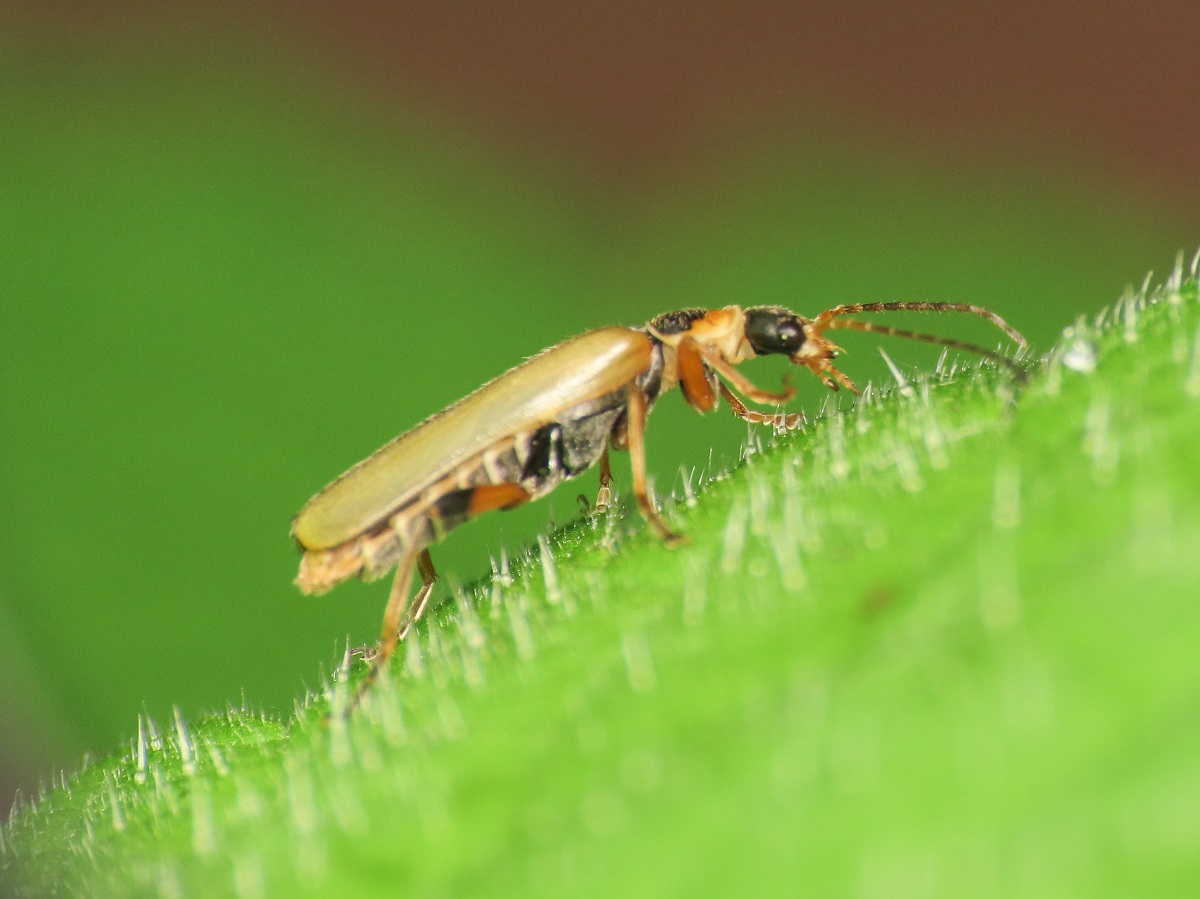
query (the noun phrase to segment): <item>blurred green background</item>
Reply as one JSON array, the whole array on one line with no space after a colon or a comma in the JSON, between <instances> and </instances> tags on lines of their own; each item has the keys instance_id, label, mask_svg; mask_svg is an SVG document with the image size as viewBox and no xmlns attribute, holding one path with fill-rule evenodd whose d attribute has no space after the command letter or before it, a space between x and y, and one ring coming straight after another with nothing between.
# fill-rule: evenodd
<instances>
[{"instance_id":1,"label":"blurred green background","mask_svg":"<svg viewBox=\"0 0 1200 899\"><path fill-rule=\"evenodd\" d=\"M737 14L618 3L586 8L358 4L352 14L308 3L248 5L0 8L0 615L0 801L131 736L141 711L165 718L174 703L189 717L242 702L283 715L345 645L374 641L387 586L350 584L321 599L302 598L290 583L298 558L286 535L290 518L312 492L383 442L536 350L594 325L638 322L677 306L780 302L810 313L840 302L907 299L968 300L999 310L1044 349L1078 313L1091 311L1196 245L1200 123L1177 105L1193 92L1195 10L1158 3L1136 23L1096 10L1084 24L1055 11L978 7L968 14L930 7L916 20L866 10L790 12L751 2ZM532 508L483 520L456 534L434 555L443 574L461 582L481 577L502 546L517 548L540 526L572 517L589 479ZM730 464L746 431L727 415L703 421L669 396L655 413L649 453L660 490L669 490L681 465ZM872 341L848 334L846 370L861 382L883 370ZM991 341L987 329L939 320L936 330ZM887 346L905 365L930 361L925 347ZM768 387L781 371L764 363L751 374ZM808 383L801 399L815 410L822 391Z\"/></svg>"}]
</instances>

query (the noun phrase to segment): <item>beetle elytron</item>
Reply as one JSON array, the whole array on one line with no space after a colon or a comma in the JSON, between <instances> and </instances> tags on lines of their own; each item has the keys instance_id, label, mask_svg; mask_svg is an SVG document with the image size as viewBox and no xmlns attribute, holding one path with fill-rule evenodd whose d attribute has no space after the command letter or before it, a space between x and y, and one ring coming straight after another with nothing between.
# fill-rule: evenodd
<instances>
[{"instance_id":1,"label":"beetle elytron","mask_svg":"<svg viewBox=\"0 0 1200 899\"><path fill-rule=\"evenodd\" d=\"M630 450L634 496L644 517L669 544L680 541L657 511L646 482L643 438L648 412L660 396L678 385L686 401L701 413L715 408L721 395L746 422L789 428L802 422L801 413L765 413L749 409L736 394L758 404L782 404L795 394L790 386L774 393L755 386L733 367L756 356L780 354L811 370L829 389L858 389L832 362L841 349L823 336L825 330L854 329L913 339L975 352L1020 371L1010 359L976 345L849 318L851 314L896 311L962 312L984 317L1024 347L1025 339L996 314L974 305L943 303L874 303L838 306L808 320L781 306L686 309L659 315L641 328L609 327L589 332L541 352L400 436L345 473L310 500L293 520L292 535L304 553L296 582L304 593L321 593L352 577L374 580L396 567L378 649L355 702L378 676L397 645L424 611L436 576L427 548L466 520L495 509L511 509L547 493L600 462L600 507L609 501L609 448ZM409 587L415 566L423 584L410 602Z\"/></svg>"}]
</instances>

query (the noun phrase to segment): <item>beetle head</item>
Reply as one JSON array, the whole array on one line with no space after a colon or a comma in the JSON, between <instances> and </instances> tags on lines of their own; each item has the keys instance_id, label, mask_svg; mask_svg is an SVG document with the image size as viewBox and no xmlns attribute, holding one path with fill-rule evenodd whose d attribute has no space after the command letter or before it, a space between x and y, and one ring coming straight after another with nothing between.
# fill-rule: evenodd
<instances>
[{"instance_id":1,"label":"beetle head","mask_svg":"<svg viewBox=\"0 0 1200 899\"><path fill-rule=\"evenodd\" d=\"M806 338L804 320L790 310L779 306L758 306L745 308L745 337L756 355L784 354L792 357L798 352Z\"/></svg>"},{"instance_id":2,"label":"beetle head","mask_svg":"<svg viewBox=\"0 0 1200 899\"><path fill-rule=\"evenodd\" d=\"M829 387L836 390L842 385L857 393L858 389L851 380L833 366L832 361L843 349L824 338L818 325L781 306L758 306L745 309L745 338L756 355L785 354L793 364L806 366Z\"/></svg>"}]
</instances>

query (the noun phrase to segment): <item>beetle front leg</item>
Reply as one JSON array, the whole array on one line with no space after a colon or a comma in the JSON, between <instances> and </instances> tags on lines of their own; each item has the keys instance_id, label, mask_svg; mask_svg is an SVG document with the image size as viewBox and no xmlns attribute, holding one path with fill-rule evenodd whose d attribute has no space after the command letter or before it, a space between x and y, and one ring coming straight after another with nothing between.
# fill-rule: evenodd
<instances>
[{"instance_id":1,"label":"beetle front leg","mask_svg":"<svg viewBox=\"0 0 1200 899\"><path fill-rule=\"evenodd\" d=\"M764 404L783 403L795 397L796 389L785 382L783 390L779 392L771 392L758 387L750 381L721 356L707 347L686 339L680 343L692 342L703 359L708 365L731 384L741 393L753 402Z\"/></svg>"},{"instance_id":2,"label":"beetle front leg","mask_svg":"<svg viewBox=\"0 0 1200 899\"><path fill-rule=\"evenodd\" d=\"M705 413L716 408L718 400L715 388L719 380L705 364L700 348L694 340L686 339L681 341L677 348L676 361L680 388L686 401L699 412Z\"/></svg>"},{"instance_id":3,"label":"beetle front leg","mask_svg":"<svg viewBox=\"0 0 1200 899\"><path fill-rule=\"evenodd\" d=\"M631 457L634 496L643 515L658 531L664 541L671 547L686 542L686 538L669 527L658 511L650 494L646 478L644 436L648 407L646 395L638 385L632 384L628 389L627 439Z\"/></svg>"},{"instance_id":4,"label":"beetle front leg","mask_svg":"<svg viewBox=\"0 0 1200 899\"><path fill-rule=\"evenodd\" d=\"M722 394L728 402L734 414L751 424L757 424L768 425L777 429L790 430L803 426L807 420L803 412L769 414L750 409L722 382L720 388Z\"/></svg>"}]
</instances>

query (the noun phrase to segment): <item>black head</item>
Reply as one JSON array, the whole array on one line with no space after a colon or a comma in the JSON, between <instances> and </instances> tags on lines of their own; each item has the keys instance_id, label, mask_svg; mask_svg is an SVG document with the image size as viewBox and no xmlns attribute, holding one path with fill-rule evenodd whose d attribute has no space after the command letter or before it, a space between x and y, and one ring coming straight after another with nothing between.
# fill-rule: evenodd
<instances>
[{"instance_id":1,"label":"black head","mask_svg":"<svg viewBox=\"0 0 1200 899\"><path fill-rule=\"evenodd\" d=\"M785 354L792 357L804 342L805 336L802 320L792 311L780 306L759 306L745 309L745 336L751 347L757 355Z\"/></svg>"}]
</instances>

